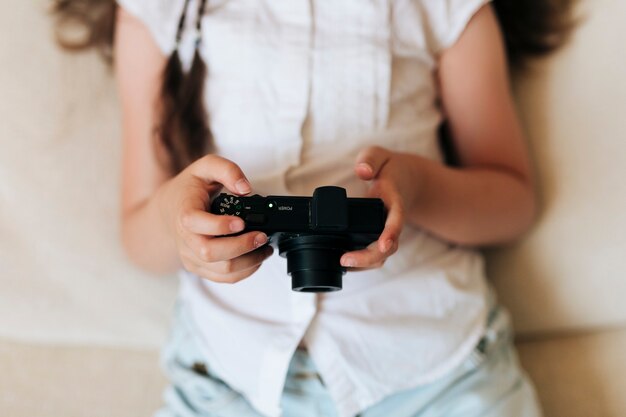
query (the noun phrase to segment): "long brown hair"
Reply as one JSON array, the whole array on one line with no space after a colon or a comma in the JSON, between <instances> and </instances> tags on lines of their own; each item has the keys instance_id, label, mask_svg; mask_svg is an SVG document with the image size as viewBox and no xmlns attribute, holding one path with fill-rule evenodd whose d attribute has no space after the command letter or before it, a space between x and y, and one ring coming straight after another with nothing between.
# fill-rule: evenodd
<instances>
[{"instance_id":1,"label":"long brown hair","mask_svg":"<svg viewBox=\"0 0 626 417\"><path fill-rule=\"evenodd\" d=\"M157 141L166 152L166 158L162 161L173 175L179 172L210 149L211 135L204 106L203 89L207 70L197 47L189 71L184 72L176 48L169 58L164 70L161 97L159 122L155 129ZM493 5L503 31L509 62L512 69L521 69L530 58L547 55L565 44L574 26L572 9L576 0L494 0ZM116 4L114 0L54 0L52 11L57 20L55 34L60 45L69 50L81 50L91 47L97 47L108 62L112 60L112 49L115 26ZM189 0L185 0L185 4L178 27L177 44L184 24ZM82 36L69 36L68 26L81 27ZM204 0L200 0L198 16L203 16ZM200 18L195 29L200 30Z\"/></svg>"}]
</instances>

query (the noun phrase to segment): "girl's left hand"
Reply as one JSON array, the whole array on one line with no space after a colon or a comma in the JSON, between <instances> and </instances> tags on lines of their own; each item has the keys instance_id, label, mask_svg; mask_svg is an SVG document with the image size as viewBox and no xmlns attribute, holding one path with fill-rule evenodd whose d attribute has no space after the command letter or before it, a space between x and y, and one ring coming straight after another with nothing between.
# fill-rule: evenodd
<instances>
[{"instance_id":1,"label":"girl's left hand","mask_svg":"<svg viewBox=\"0 0 626 417\"><path fill-rule=\"evenodd\" d=\"M382 198L388 213L384 229L377 241L373 242L365 249L348 252L341 257L341 265L355 270L377 268L382 266L387 258L397 251L399 238L405 219L405 214L412 206L417 197L423 178L416 178L414 167L419 160L412 155L397 153L378 146L372 146L361 151L357 157L355 165L355 173L362 180L371 181L367 197Z\"/></svg>"}]
</instances>

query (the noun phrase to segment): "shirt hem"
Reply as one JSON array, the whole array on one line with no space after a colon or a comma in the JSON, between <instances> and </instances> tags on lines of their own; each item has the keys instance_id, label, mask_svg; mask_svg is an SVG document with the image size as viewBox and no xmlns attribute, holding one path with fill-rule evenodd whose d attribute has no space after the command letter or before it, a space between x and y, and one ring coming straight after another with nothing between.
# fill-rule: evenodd
<instances>
[{"instance_id":1,"label":"shirt hem","mask_svg":"<svg viewBox=\"0 0 626 417\"><path fill-rule=\"evenodd\" d=\"M368 408L378 403L387 397L405 390L412 389L432 383L439 379L444 377L452 372L461 365L470 355L487 329L487 312L486 305L479 317L480 322L447 360L432 370L406 384L396 386L386 391L373 394L358 388L349 377L349 372L342 368L336 363L326 366L322 363L317 362L322 378L328 378L327 386L333 398L340 417L353 417ZM333 386L333 392L329 388ZM329 351L323 354L328 355Z\"/></svg>"}]
</instances>

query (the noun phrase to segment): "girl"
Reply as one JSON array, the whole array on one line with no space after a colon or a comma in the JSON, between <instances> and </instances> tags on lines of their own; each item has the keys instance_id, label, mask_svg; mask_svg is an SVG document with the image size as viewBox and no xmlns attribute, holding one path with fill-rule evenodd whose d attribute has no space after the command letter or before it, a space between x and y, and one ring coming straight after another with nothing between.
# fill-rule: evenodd
<instances>
[{"instance_id":1,"label":"girl","mask_svg":"<svg viewBox=\"0 0 626 417\"><path fill-rule=\"evenodd\" d=\"M541 414L532 387L520 369L513 350L509 317L497 304L485 280L482 259L475 248L511 241L529 229L536 215L535 191L525 141L510 95L504 45L512 63L519 64L523 55L544 53L561 44L567 32L567 2L550 3L538 0L489 4L488 0L119 0L115 33L114 58L123 115L124 149L122 203L123 242L131 259L148 270L164 274L180 269L181 287L175 326L163 354L163 364L171 380L159 417L180 416L537 416ZM322 184L343 186L350 196L380 197L389 211L381 238L365 249L346 253L340 262L350 270L341 292L321 294L292 293L283 260L266 245L267 236L259 232L216 238L243 230L241 218L210 215L204 208L221 189L240 196L252 193L308 195ZM439 145L438 130L444 120L458 166L445 165ZM61 2L59 10L76 14L77 2ZM507 37L501 36L498 17Z\"/></svg>"}]
</instances>

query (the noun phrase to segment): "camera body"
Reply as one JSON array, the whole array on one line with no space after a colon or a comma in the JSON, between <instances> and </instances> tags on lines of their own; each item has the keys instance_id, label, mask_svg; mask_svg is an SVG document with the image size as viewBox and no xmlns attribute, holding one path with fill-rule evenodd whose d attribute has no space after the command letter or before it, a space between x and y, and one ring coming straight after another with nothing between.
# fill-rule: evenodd
<instances>
[{"instance_id":1,"label":"camera body","mask_svg":"<svg viewBox=\"0 0 626 417\"><path fill-rule=\"evenodd\" d=\"M339 261L344 252L361 249L378 239L384 227L386 216L383 200L375 198L348 198L345 189L333 186L317 187L312 197L266 196L255 195L248 197L242 197L225 194L218 195L211 203L210 212L219 215L233 215L242 218L247 225L242 233L253 231L261 231L267 234L270 244L278 249L280 255L287 258L287 272L292 278L292 287L293 291L312 292L323 292L336 291L342 289L342 276L347 270L340 265Z\"/></svg>"}]
</instances>

